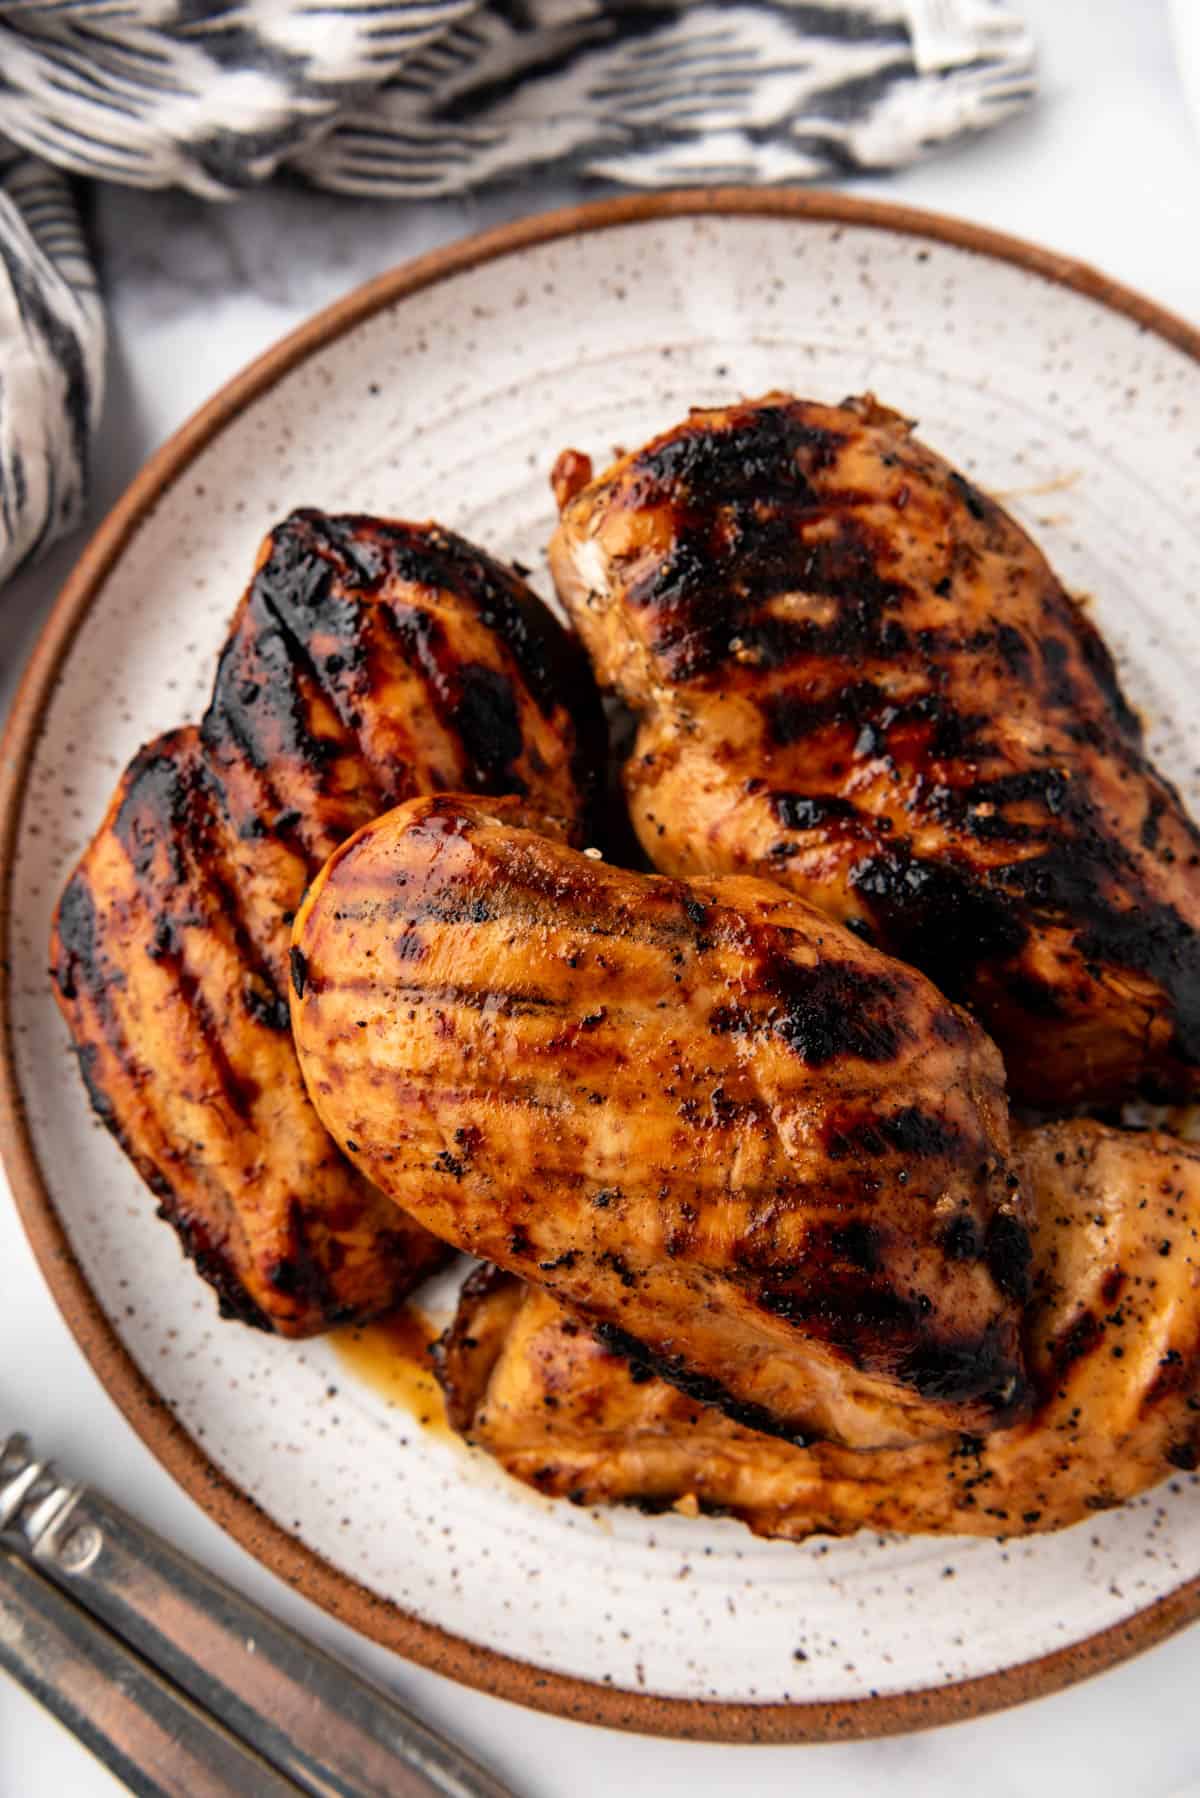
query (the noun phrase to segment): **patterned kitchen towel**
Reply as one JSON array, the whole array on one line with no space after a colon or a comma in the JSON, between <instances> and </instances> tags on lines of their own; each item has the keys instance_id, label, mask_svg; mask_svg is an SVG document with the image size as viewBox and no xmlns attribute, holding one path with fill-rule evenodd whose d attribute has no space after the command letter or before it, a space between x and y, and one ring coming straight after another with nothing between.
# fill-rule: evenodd
<instances>
[{"instance_id":1,"label":"patterned kitchen towel","mask_svg":"<svg viewBox=\"0 0 1200 1798\"><path fill-rule=\"evenodd\" d=\"M782 182L902 165L953 136L987 127L1028 103L1033 91L1033 45L1020 19L1000 0L727 0L722 4L655 4L639 0L0 0L0 579L79 517L88 440L101 401L104 319L61 170L141 186L177 185L211 198L227 197L286 168L327 189L397 198L444 196L516 176L576 174L647 186L743 181Z\"/></svg>"}]
</instances>

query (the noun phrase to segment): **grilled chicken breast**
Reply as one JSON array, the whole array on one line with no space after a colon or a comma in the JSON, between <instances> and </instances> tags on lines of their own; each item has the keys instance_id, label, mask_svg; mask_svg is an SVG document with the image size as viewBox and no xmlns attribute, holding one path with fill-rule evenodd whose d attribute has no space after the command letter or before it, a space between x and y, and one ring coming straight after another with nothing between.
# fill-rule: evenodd
<instances>
[{"instance_id":1,"label":"grilled chicken breast","mask_svg":"<svg viewBox=\"0 0 1200 1798\"><path fill-rule=\"evenodd\" d=\"M587 459L568 451L555 473L563 515L550 552L555 582L600 675L641 717L625 780L636 829L655 866L676 875L764 872L930 975L948 995L972 1006L1005 1053L1013 1094L1045 1108L1120 1099L1137 1092L1184 1098L1200 1086L1200 839L1172 787L1153 770L1104 643L1028 537L1002 509L911 436L908 422L867 398L832 407L775 395L691 417L591 481Z\"/></svg>"},{"instance_id":2,"label":"grilled chicken breast","mask_svg":"<svg viewBox=\"0 0 1200 1798\"><path fill-rule=\"evenodd\" d=\"M866 1446L994 1425L1022 1396L1018 1327L1029 1253L1017 1176L1011 1169L1000 1057L982 1031L917 972L888 959L775 884L745 877L686 883L611 867L528 827L522 804L446 796L411 801L369 825L333 856L311 888L294 926L293 1028L305 1079L327 1128L365 1176L439 1237L543 1286L597 1323L609 1345L750 1426L800 1440L814 1433Z\"/></svg>"},{"instance_id":3,"label":"grilled chicken breast","mask_svg":"<svg viewBox=\"0 0 1200 1798\"><path fill-rule=\"evenodd\" d=\"M332 850L363 823L404 795L446 787L521 793L577 829L591 801L602 726L583 655L518 578L466 543L435 527L300 511L268 536L222 657L204 723L162 737L136 756L59 903L51 952L57 989L95 1109L136 1163L227 1315L293 1336L391 1306L445 1251L370 1184L329 1138L307 1098L292 1045L286 996L291 922L307 883Z\"/></svg>"},{"instance_id":4,"label":"grilled chicken breast","mask_svg":"<svg viewBox=\"0 0 1200 1798\"><path fill-rule=\"evenodd\" d=\"M861 1453L822 1443L805 1450L751 1432L658 1379L641 1379L551 1294L494 1269L482 1269L464 1286L457 1317L437 1352L451 1420L465 1436L538 1491L588 1504L627 1501L648 1507L733 1513L758 1534L794 1538L871 1529L1006 1536L1062 1528L1200 1462L1200 1152L1164 1135L1135 1135L1085 1121L1035 1129L1022 1144L1038 1221L1033 1235L1035 1294L1029 1313L1030 1372L1037 1398L1032 1416L1012 1428L894 1451Z\"/></svg>"}]
</instances>

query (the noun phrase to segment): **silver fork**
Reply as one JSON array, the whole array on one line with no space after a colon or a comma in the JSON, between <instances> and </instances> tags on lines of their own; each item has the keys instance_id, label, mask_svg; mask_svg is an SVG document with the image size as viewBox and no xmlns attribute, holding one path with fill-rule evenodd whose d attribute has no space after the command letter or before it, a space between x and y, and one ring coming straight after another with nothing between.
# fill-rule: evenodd
<instances>
[{"instance_id":1,"label":"silver fork","mask_svg":"<svg viewBox=\"0 0 1200 1798\"><path fill-rule=\"evenodd\" d=\"M384 1693L256 1606L86 1485L61 1480L51 1464L36 1459L26 1436L13 1434L0 1449L0 1664L27 1686L136 1792L148 1798L278 1798L299 1792L337 1798L513 1798L507 1788Z\"/></svg>"}]
</instances>

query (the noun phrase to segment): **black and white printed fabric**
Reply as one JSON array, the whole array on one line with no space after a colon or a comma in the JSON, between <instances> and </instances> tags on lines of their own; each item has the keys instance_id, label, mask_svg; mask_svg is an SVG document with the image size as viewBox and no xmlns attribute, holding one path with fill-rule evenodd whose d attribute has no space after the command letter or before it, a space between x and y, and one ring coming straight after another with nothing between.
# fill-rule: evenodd
<instances>
[{"instance_id":1,"label":"black and white printed fabric","mask_svg":"<svg viewBox=\"0 0 1200 1798\"><path fill-rule=\"evenodd\" d=\"M0 0L0 578L72 520L80 502L86 441L100 398L104 325L61 171L139 186L176 186L223 199L288 168L316 185L349 193L427 199L513 178L573 174L650 187L736 181L785 182L902 165L952 137L989 126L1027 103L1033 93L1033 46L1019 18L1000 0L727 0L721 4L651 4L643 0L219 0Z\"/></svg>"},{"instance_id":2,"label":"black and white printed fabric","mask_svg":"<svg viewBox=\"0 0 1200 1798\"><path fill-rule=\"evenodd\" d=\"M98 421L103 385L105 335L104 314L94 274L84 246L68 181L55 168L0 144L0 580L82 517L89 438Z\"/></svg>"}]
</instances>

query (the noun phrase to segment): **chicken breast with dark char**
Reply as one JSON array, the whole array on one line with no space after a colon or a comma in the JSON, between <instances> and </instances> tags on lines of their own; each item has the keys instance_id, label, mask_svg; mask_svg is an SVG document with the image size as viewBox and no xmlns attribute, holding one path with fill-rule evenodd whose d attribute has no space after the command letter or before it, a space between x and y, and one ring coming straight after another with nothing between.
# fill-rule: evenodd
<instances>
[{"instance_id":1,"label":"chicken breast with dark char","mask_svg":"<svg viewBox=\"0 0 1200 1798\"><path fill-rule=\"evenodd\" d=\"M308 882L332 850L359 826L404 795L446 787L523 793L577 830L590 806L603 733L585 661L577 647L513 573L437 526L298 512L268 536L220 661L211 703L202 724L164 735L135 756L59 904L51 953L57 992L95 1109L137 1165L227 1315L293 1336L389 1307L445 1254L444 1246L375 1190L331 1140L307 1099L291 1040L287 996L290 925Z\"/></svg>"},{"instance_id":2,"label":"chicken breast with dark char","mask_svg":"<svg viewBox=\"0 0 1200 1798\"><path fill-rule=\"evenodd\" d=\"M304 1078L327 1128L368 1179L444 1240L516 1272L584 1311L617 1350L748 1425L798 1440L817 1433L864 1446L907 1442L962 1428L991 1428L1023 1398L1018 1329L1029 1251L1018 1179L1010 1162L1001 1060L985 1034L915 971L890 960L775 884L746 877L690 882L628 872L568 848L516 802L445 796L411 801L368 826L333 856L311 888L294 926L292 1020Z\"/></svg>"},{"instance_id":3,"label":"chicken breast with dark char","mask_svg":"<svg viewBox=\"0 0 1200 1798\"><path fill-rule=\"evenodd\" d=\"M635 826L654 865L672 874L767 873L889 951L922 967L950 997L970 1005L1003 1049L1014 1096L1043 1107L1117 1101L1136 1093L1185 1098L1200 1088L1200 838L1173 788L1153 769L1104 642L1026 534L998 505L912 436L908 422L867 398L834 407L777 394L691 416L591 481L585 459L570 453L557 470L562 517L550 554L556 584L601 677L640 715L640 731L625 774Z\"/></svg>"},{"instance_id":4,"label":"chicken breast with dark char","mask_svg":"<svg viewBox=\"0 0 1200 1798\"><path fill-rule=\"evenodd\" d=\"M757 1534L789 1538L870 1530L1004 1536L1058 1529L1084 1520L1200 1462L1200 1149L1167 1137L1077 1122L1038 1128L1019 1141L1037 1221L1033 1234L1034 1294L1027 1317L1033 1413L1010 1428L892 1451L855 1452L825 1442L803 1449L751 1432L658 1379L638 1380L576 1313L506 1273L484 1268L470 1278L438 1355L451 1421L468 1439L538 1491L589 1505L616 1502L736 1515Z\"/></svg>"}]
</instances>

